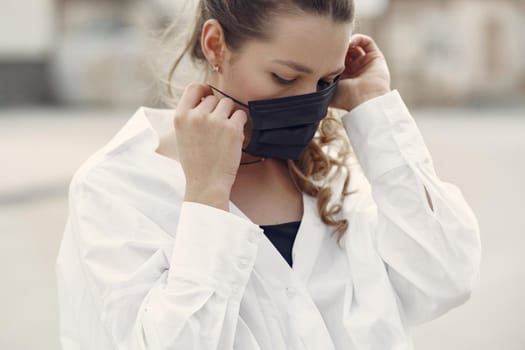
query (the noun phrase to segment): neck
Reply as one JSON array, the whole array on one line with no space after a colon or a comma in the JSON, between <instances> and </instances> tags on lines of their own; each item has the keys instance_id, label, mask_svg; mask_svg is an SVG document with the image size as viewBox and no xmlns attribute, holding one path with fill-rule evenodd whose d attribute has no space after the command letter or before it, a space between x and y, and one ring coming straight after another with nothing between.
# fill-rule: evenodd
<instances>
[{"instance_id":1,"label":"neck","mask_svg":"<svg viewBox=\"0 0 525 350\"><path fill-rule=\"evenodd\" d=\"M250 189L250 191L259 191L269 186L271 187L278 179L282 178L282 175L287 172L284 165L280 163L281 159L269 158L265 160L265 161L253 164L239 166L234 184L235 189Z\"/></svg>"}]
</instances>

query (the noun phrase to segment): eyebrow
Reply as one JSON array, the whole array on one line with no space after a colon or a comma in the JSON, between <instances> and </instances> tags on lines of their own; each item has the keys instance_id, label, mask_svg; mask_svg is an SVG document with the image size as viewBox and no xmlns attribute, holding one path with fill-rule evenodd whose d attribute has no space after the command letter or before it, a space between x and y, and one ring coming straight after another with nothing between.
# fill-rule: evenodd
<instances>
[{"instance_id":1,"label":"eyebrow","mask_svg":"<svg viewBox=\"0 0 525 350\"><path fill-rule=\"evenodd\" d=\"M276 59L271 62L274 62L279 63L287 66L299 72L306 73L310 74L313 73L311 69L307 67L293 61L288 61ZM328 74L329 75L333 75L341 73L344 71L345 67L342 67Z\"/></svg>"}]
</instances>

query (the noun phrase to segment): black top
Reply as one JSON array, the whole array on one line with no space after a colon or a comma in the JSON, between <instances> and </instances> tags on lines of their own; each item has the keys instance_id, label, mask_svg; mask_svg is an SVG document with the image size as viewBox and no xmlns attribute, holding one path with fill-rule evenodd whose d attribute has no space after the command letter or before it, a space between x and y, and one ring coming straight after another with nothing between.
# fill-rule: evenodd
<instances>
[{"instance_id":1,"label":"black top","mask_svg":"<svg viewBox=\"0 0 525 350\"><path fill-rule=\"evenodd\" d=\"M301 221L295 221L280 224L272 225L258 225L263 229L265 234L285 259L292 268L292 249Z\"/></svg>"}]
</instances>

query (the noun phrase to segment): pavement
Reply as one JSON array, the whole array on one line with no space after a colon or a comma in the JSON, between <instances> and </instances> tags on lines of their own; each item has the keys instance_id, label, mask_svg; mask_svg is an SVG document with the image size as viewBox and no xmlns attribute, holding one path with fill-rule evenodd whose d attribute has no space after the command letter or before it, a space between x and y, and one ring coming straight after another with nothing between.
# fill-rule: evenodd
<instances>
[{"instance_id":1,"label":"pavement","mask_svg":"<svg viewBox=\"0 0 525 350\"><path fill-rule=\"evenodd\" d=\"M480 221L483 249L482 275L480 285L467 303L439 318L414 330L415 350L495 350L525 350L524 318L525 314L525 258L522 252L525 246L525 184L525 110L507 110L427 109L411 111L434 159L435 170L442 180L453 183L459 187ZM59 349L57 295L54 265L67 215L67 190L71 177L80 164L121 128L137 108L114 110L105 109L35 108L0 109L0 163L2 168L0 186L0 273L3 278L0 302L0 348L13 350L32 349Z\"/></svg>"}]
</instances>

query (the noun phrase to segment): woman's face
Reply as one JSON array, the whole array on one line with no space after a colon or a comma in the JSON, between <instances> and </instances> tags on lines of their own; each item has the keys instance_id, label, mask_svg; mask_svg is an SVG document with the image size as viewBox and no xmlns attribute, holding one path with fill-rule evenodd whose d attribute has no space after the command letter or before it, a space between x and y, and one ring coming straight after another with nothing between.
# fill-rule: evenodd
<instances>
[{"instance_id":1,"label":"woman's face","mask_svg":"<svg viewBox=\"0 0 525 350\"><path fill-rule=\"evenodd\" d=\"M336 23L328 16L316 16L308 14L277 17L272 25L271 41L267 42L252 40L245 42L240 52L234 54L234 59L230 61L232 53L225 47L225 59L221 66L221 74L214 74L210 80L211 84L238 100L247 104L249 101L297 95L315 92L325 87L343 72L345 59L352 32L352 23ZM224 97L219 93L213 92L218 97ZM247 109L239 105L239 108ZM248 122L247 128L251 127Z\"/></svg>"}]
</instances>

